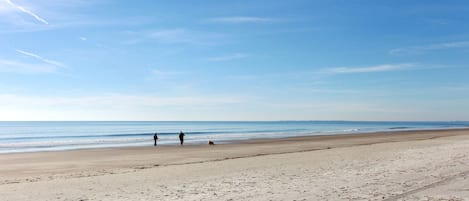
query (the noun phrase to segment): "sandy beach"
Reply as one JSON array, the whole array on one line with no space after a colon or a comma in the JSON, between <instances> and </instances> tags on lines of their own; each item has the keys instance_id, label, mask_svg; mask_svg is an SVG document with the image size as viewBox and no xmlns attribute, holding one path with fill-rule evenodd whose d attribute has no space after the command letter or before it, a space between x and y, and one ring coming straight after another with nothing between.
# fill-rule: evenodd
<instances>
[{"instance_id":1,"label":"sandy beach","mask_svg":"<svg viewBox=\"0 0 469 201\"><path fill-rule=\"evenodd\" d=\"M389 200L469 200L469 129L451 130L391 132L383 133L304 137L242 141L236 143L211 146L167 146L151 147L151 140L148 147L139 147L11 154L0 154L0 201L19 200Z\"/></svg>"}]
</instances>

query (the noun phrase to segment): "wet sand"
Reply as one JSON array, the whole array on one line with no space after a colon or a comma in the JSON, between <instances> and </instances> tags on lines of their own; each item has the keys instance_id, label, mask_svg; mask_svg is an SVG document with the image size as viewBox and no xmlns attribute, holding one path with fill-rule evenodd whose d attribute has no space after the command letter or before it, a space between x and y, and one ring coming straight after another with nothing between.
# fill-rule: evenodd
<instances>
[{"instance_id":1,"label":"wet sand","mask_svg":"<svg viewBox=\"0 0 469 201\"><path fill-rule=\"evenodd\" d=\"M152 147L152 140L149 140L149 147L137 147L12 154L0 154L0 190L1 200L250 200L446 200L451 199L455 200L469 198L469 180L465 178L469 172L469 129L452 130L391 132L364 134L302 137L240 141L232 144L215 145L169 146Z\"/></svg>"}]
</instances>

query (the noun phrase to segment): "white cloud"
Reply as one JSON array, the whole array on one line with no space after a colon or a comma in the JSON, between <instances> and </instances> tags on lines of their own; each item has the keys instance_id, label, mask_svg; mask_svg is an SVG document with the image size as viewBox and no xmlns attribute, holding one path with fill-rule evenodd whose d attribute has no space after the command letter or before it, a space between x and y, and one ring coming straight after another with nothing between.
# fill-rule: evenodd
<instances>
[{"instance_id":1,"label":"white cloud","mask_svg":"<svg viewBox=\"0 0 469 201\"><path fill-rule=\"evenodd\" d=\"M203 60L210 61L226 61L240 59L245 58L249 56L248 54L240 53L233 53L235 54L230 54L214 57L206 58Z\"/></svg>"},{"instance_id":2,"label":"white cloud","mask_svg":"<svg viewBox=\"0 0 469 201\"><path fill-rule=\"evenodd\" d=\"M225 35L209 32L204 32L189 30L181 28L176 28L174 29L164 29L141 31L127 31L123 33L131 38L128 40L124 40L124 43L129 44L135 44L145 42L153 42L169 44L180 44L203 45L211 45L219 43L221 41L226 41Z\"/></svg>"},{"instance_id":3,"label":"white cloud","mask_svg":"<svg viewBox=\"0 0 469 201\"><path fill-rule=\"evenodd\" d=\"M12 12L17 11L17 9L11 6L8 2L9 1L4 0L6 1L0 1L0 13L8 13Z\"/></svg>"},{"instance_id":4,"label":"white cloud","mask_svg":"<svg viewBox=\"0 0 469 201\"><path fill-rule=\"evenodd\" d=\"M156 30L148 33L148 37L155 40L160 42L177 43L182 43L189 42L193 39L192 38L185 29L165 29L161 30Z\"/></svg>"},{"instance_id":5,"label":"white cloud","mask_svg":"<svg viewBox=\"0 0 469 201\"><path fill-rule=\"evenodd\" d=\"M162 71L157 69L153 69L151 70L151 74L154 78L161 79L165 79L174 78L176 76L184 74L184 72L170 71Z\"/></svg>"},{"instance_id":6,"label":"white cloud","mask_svg":"<svg viewBox=\"0 0 469 201\"><path fill-rule=\"evenodd\" d=\"M0 72L21 73L53 73L57 71L57 66L44 64L35 64L27 63L11 60L0 59Z\"/></svg>"},{"instance_id":7,"label":"white cloud","mask_svg":"<svg viewBox=\"0 0 469 201\"><path fill-rule=\"evenodd\" d=\"M163 97L147 95L110 94L95 96L70 97L50 96L25 96L9 94L0 94L0 103L16 103L22 105L49 106L72 105L88 106L93 107L111 106L111 105L119 107L126 106L170 106L174 105L176 106L190 104L194 106L199 105L228 104L231 103L237 103L243 101L243 99L232 97L210 97L204 96L196 97Z\"/></svg>"},{"instance_id":8,"label":"white cloud","mask_svg":"<svg viewBox=\"0 0 469 201\"><path fill-rule=\"evenodd\" d=\"M88 39L85 37L79 37L80 40L85 41Z\"/></svg>"},{"instance_id":9,"label":"white cloud","mask_svg":"<svg viewBox=\"0 0 469 201\"><path fill-rule=\"evenodd\" d=\"M59 29L66 29L72 27L132 27L152 23L156 21L155 17L147 16L129 16L110 18L105 18L88 15L83 15L80 8L105 7L110 5L111 1L103 0L105 1L97 0L93 1L79 0L55 0L35 1L13 0L0 0L0 26L7 26L6 28L0 29L0 33L34 32ZM45 18L39 13L47 14L47 18ZM23 10L18 9L18 4L25 4L20 6ZM28 12L30 13L25 13L24 9Z\"/></svg>"},{"instance_id":10,"label":"white cloud","mask_svg":"<svg viewBox=\"0 0 469 201\"><path fill-rule=\"evenodd\" d=\"M415 64L405 63L402 64L386 64L373 66L363 67L343 67L331 68L327 70L327 72L332 73L364 73L381 72L394 71L407 69L416 67L417 66Z\"/></svg>"},{"instance_id":11,"label":"white cloud","mask_svg":"<svg viewBox=\"0 0 469 201\"><path fill-rule=\"evenodd\" d=\"M43 18L29 10L21 6L14 3L10 0L5 0L9 5L19 10L20 11L29 15L36 19L38 21L47 25L50 23Z\"/></svg>"},{"instance_id":12,"label":"white cloud","mask_svg":"<svg viewBox=\"0 0 469 201\"><path fill-rule=\"evenodd\" d=\"M452 42L446 43L434 44L422 46L417 46L393 49L389 51L389 54L394 55L416 54L423 53L428 51L443 50L447 49L464 48L468 48L469 46L469 41L459 41L457 42Z\"/></svg>"},{"instance_id":13,"label":"white cloud","mask_svg":"<svg viewBox=\"0 0 469 201\"><path fill-rule=\"evenodd\" d=\"M60 62L52 60L46 59L36 54L21 50L17 49L16 50L17 52L27 56L32 57L45 63L60 67L65 67L63 66L65 65Z\"/></svg>"},{"instance_id":14,"label":"white cloud","mask_svg":"<svg viewBox=\"0 0 469 201\"><path fill-rule=\"evenodd\" d=\"M18 49L15 51L21 54L35 59L40 61L42 63L29 63L21 61L8 59L0 59L0 72L19 73L56 73L59 68L66 67L63 63L56 61L47 59L40 56L39 55L22 50Z\"/></svg>"},{"instance_id":15,"label":"white cloud","mask_svg":"<svg viewBox=\"0 0 469 201\"><path fill-rule=\"evenodd\" d=\"M234 24L243 23L261 23L274 22L274 20L270 18L255 17L247 16L233 16L231 17L224 17L212 18L207 20L208 22L221 23L230 23Z\"/></svg>"},{"instance_id":16,"label":"white cloud","mask_svg":"<svg viewBox=\"0 0 469 201\"><path fill-rule=\"evenodd\" d=\"M0 94L0 120L189 120L201 114L199 110L213 110L218 107L245 102L247 98L234 96L190 96L166 97L151 95L108 94L96 96L77 96L71 97L51 96L37 95L39 96L7 94Z\"/></svg>"}]
</instances>

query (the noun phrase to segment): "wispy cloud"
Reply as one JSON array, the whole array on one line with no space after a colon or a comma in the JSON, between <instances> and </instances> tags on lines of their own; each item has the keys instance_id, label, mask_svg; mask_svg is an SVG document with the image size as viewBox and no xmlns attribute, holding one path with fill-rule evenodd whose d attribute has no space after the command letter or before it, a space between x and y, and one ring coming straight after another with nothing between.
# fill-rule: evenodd
<instances>
[{"instance_id":1,"label":"wispy cloud","mask_svg":"<svg viewBox=\"0 0 469 201\"><path fill-rule=\"evenodd\" d=\"M36 54L22 50L17 49L16 52L25 56L33 58L41 62L39 63L33 63L15 60L9 59L0 59L0 72L19 73L33 74L36 73L55 73L61 68L66 66L62 63L57 61L47 59L40 56Z\"/></svg>"},{"instance_id":2,"label":"wispy cloud","mask_svg":"<svg viewBox=\"0 0 469 201\"><path fill-rule=\"evenodd\" d=\"M36 54L32 53L22 50L16 49L17 52L24 55L34 58L43 62L49 64L59 67L63 67L66 66L62 63L57 61L47 59L40 56Z\"/></svg>"},{"instance_id":3,"label":"wispy cloud","mask_svg":"<svg viewBox=\"0 0 469 201\"><path fill-rule=\"evenodd\" d=\"M4 59L0 59L0 72L19 73L53 73L57 71L57 66L44 64L38 64L26 63L18 61Z\"/></svg>"},{"instance_id":4,"label":"wispy cloud","mask_svg":"<svg viewBox=\"0 0 469 201\"><path fill-rule=\"evenodd\" d=\"M469 41L460 41L456 42L452 42L435 44L421 46L417 46L400 48L393 49L389 51L389 54L394 55L395 55L418 54L430 51L441 50L449 49L462 48L468 48L469 46Z\"/></svg>"},{"instance_id":5,"label":"wispy cloud","mask_svg":"<svg viewBox=\"0 0 469 201\"><path fill-rule=\"evenodd\" d=\"M178 28L174 29L164 29L141 31L127 31L123 33L131 39L123 41L126 44L135 44L149 41L154 42L170 44L181 44L204 45L209 45L216 44L220 41L227 41L221 39L226 39L225 35L209 32L203 32Z\"/></svg>"},{"instance_id":6,"label":"wispy cloud","mask_svg":"<svg viewBox=\"0 0 469 201\"><path fill-rule=\"evenodd\" d=\"M243 23L262 23L273 22L276 20L269 18L258 17L246 16L233 16L231 17L223 17L211 18L206 20L207 22L220 23L230 23L234 24Z\"/></svg>"},{"instance_id":7,"label":"wispy cloud","mask_svg":"<svg viewBox=\"0 0 469 201\"><path fill-rule=\"evenodd\" d=\"M132 27L150 24L157 20L151 16L115 16L111 18L107 18L90 15L84 15L81 8L104 7L109 6L111 1L103 0L92 1L80 0L69 0L65 1L59 0L33 1L15 0L0 0L0 26L9 26L0 30L0 33L34 32L61 29L67 29L73 27ZM40 15L42 13L46 13L47 17Z\"/></svg>"},{"instance_id":8,"label":"wispy cloud","mask_svg":"<svg viewBox=\"0 0 469 201\"><path fill-rule=\"evenodd\" d=\"M211 57L203 59L203 60L208 61L226 61L240 59L245 58L250 56L248 54L240 53L235 53L233 54L229 54L215 57Z\"/></svg>"},{"instance_id":9,"label":"wispy cloud","mask_svg":"<svg viewBox=\"0 0 469 201\"><path fill-rule=\"evenodd\" d=\"M180 75L185 74L185 72L173 71L162 71L157 69L153 69L150 71L153 78L162 79L168 79L173 78Z\"/></svg>"},{"instance_id":10,"label":"wispy cloud","mask_svg":"<svg viewBox=\"0 0 469 201\"><path fill-rule=\"evenodd\" d=\"M80 40L85 41L88 39L85 37L79 37Z\"/></svg>"},{"instance_id":11,"label":"wispy cloud","mask_svg":"<svg viewBox=\"0 0 469 201\"><path fill-rule=\"evenodd\" d=\"M48 25L50 23L43 18L29 10L21 6L14 3L10 0L5 0L10 6L14 7L20 11L31 16L37 20L38 21L44 24Z\"/></svg>"},{"instance_id":12,"label":"wispy cloud","mask_svg":"<svg viewBox=\"0 0 469 201\"><path fill-rule=\"evenodd\" d=\"M150 38L160 42L177 43L183 43L190 42L194 39L193 38L190 34L188 34L187 30L178 28L180 29L171 29L157 30L149 32L147 35Z\"/></svg>"},{"instance_id":13,"label":"wispy cloud","mask_svg":"<svg viewBox=\"0 0 469 201\"><path fill-rule=\"evenodd\" d=\"M417 67L417 65L415 64L408 63L404 63L402 64L386 64L373 66L361 67L340 67L327 69L326 71L330 73L335 73L339 74L344 73L366 73L381 72L394 71L407 69Z\"/></svg>"},{"instance_id":14,"label":"wispy cloud","mask_svg":"<svg viewBox=\"0 0 469 201\"><path fill-rule=\"evenodd\" d=\"M223 97L191 96L165 97L160 96L144 95L118 94L108 93L103 95L95 96L67 97L58 97L53 96L49 97L37 96L22 96L7 94L0 94L3 99L11 99L16 100L11 102L29 105L41 105L45 106L64 105L98 106L108 106L112 105L129 106L168 106L173 105L177 106L190 104L193 105L203 105L222 104L237 103L242 102L245 98L229 96Z\"/></svg>"},{"instance_id":15,"label":"wispy cloud","mask_svg":"<svg viewBox=\"0 0 469 201\"><path fill-rule=\"evenodd\" d=\"M217 111L216 108L224 108L236 104L247 102L249 97L230 95L219 95L208 96L204 95L186 96L169 96L130 94L100 93L102 95L94 95L74 96L70 97L41 95L0 94L0 120L182 120L205 119L209 120L211 116L207 114L201 114L201 110L206 111Z\"/></svg>"}]
</instances>

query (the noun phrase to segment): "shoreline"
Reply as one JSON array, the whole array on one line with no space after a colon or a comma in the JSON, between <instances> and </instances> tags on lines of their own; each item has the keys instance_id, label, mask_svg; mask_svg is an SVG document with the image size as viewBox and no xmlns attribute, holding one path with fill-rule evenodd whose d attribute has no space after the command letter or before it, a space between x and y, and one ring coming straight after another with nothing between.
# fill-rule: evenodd
<instances>
[{"instance_id":1,"label":"shoreline","mask_svg":"<svg viewBox=\"0 0 469 201\"><path fill-rule=\"evenodd\" d=\"M233 144L205 145L146 147L107 148L62 151L4 154L0 155L0 164L7 164L0 167L0 192L4 200L114 200L201 200L251 200L256 198L262 200L267 196L273 200L291 200L305 197L326 200L352 200L360 195L362 200L390 200L429 191L434 188L442 186L442 192L446 192L444 185L450 183L449 189L462 189L463 198L469 196L463 188L468 183L464 180L469 162L469 154L465 154L469 146L469 128L423 131L405 131L336 135L293 137L277 139L261 139L242 141ZM277 189L273 198L271 188ZM31 189L26 192L20 189ZM357 191L350 189L363 189ZM154 190L142 190L150 188Z\"/></svg>"},{"instance_id":2,"label":"shoreline","mask_svg":"<svg viewBox=\"0 0 469 201\"><path fill-rule=\"evenodd\" d=\"M239 140L234 140L222 141L223 143L216 144L213 146L206 144L186 144L183 146L176 144L166 144L155 146L157 147L152 146L152 140L149 140L148 146L134 146L87 148L83 148L64 150L38 151L24 152L0 153L0 156L17 155L54 154L82 152L90 152L135 151L143 150L144 151L156 149L170 149L183 147L196 148L221 146L238 145L261 144L277 143L310 140L319 140L317 141L362 138L380 138L384 137L397 138L404 136L410 137L406 140L418 140L433 139L439 137L445 137L449 136L460 135L459 133L452 133L451 131L469 131L469 127L465 127L463 128L422 129L416 130L384 131L377 131L363 132L339 134L311 135L297 136L293 136L277 138L262 138ZM379 141L379 140L371 144L379 143L394 142L396 141L386 141L386 139L381 139L384 141ZM448 132L449 135L443 136L434 132ZM426 133L427 133L433 136L429 138L426 138L430 136L420 136ZM350 144L350 146L354 146L358 144Z\"/></svg>"},{"instance_id":3,"label":"shoreline","mask_svg":"<svg viewBox=\"0 0 469 201\"><path fill-rule=\"evenodd\" d=\"M361 131L350 133L331 133L315 135L307 135L289 136L283 137L261 138L248 139L236 140L230 140L214 141L216 145L244 144L250 144L260 142L281 141L308 138L340 138L348 136L353 137L365 137L373 135L391 135L410 134L416 132L448 131L469 130L469 127L456 127L454 128L433 128L423 129L419 128L417 129L395 130L378 131L360 132ZM153 140L148 140L148 145L124 146L97 147L91 148L77 148L58 150L25 151L12 152L0 153L0 156L5 155L28 154L39 153L62 152L68 152L92 150L108 150L135 149L139 149L154 148L152 145ZM185 147L202 146L207 146L207 143L191 143L187 144L187 140L185 140L186 144L184 145ZM180 147L180 144L160 144L156 147Z\"/></svg>"},{"instance_id":4,"label":"shoreline","mask_svg":"<svg viewBox=\"0 0 469 201\"><path fill-rule=\"evenodd\" d=\"M179 145L177 135L180 130L187 132L186 141L190 144L205 144L209 139L219 144L228 143L234 143L238 140L244 140L264 138L269 139L311 135L334 135L412 130L447 129L469 127L469 122L459 121L161 121L129 121L121 122L107 121L103 122L87 121L75 121L69 122L57 121L47 121L43 122L0 122L0 154L41 152L106 148L138 147L147 146L149 141L153 140L152 135L157 131L160 138L159 145Z\"/></svg>"},{"instance_id":5,"label":"shoreline","mask_svg":"<svg viewBox=\"0 0 469 201\"><path fill-rule=\"evenodd\" d=\"M333 135L299 136L280 138L271 138L244 140L236 140L232 143L218 144L212 146L205 144L191 144L182 146L176 145L160 145L153 147L150 140L148 146L101 148L96 148L72 150L54 151L32 152L10 153L0 154L0 164L10 164L10 166L0 167L0 175L11 174L15 176L23 176L16 174L18 169L10 169L11 165L18 166L26 175L58 173L66 173L70 171L86 170L95 168L128 169L144 169L149 167L153 167L224 160L236 158L242 158L266 155L312 151L337 148L377 144L382 143L415 141L420 140L427 140L445 137L464 135L469 135L469 128L463 128L461 129L447 129L379 132ZM41 166L43 162L48 163L54 162L58 166L53 166L43 171L27 171L37 165ZM166 155L156 162L152 157ZM85 162L79 166L75 164L80 162ZM216 151L216 155L211 153ZM6 182L0 181L1 184ZM155 162L159 164L152 164Z\"/></svg>"}]
</instances>

